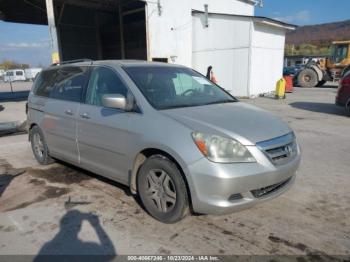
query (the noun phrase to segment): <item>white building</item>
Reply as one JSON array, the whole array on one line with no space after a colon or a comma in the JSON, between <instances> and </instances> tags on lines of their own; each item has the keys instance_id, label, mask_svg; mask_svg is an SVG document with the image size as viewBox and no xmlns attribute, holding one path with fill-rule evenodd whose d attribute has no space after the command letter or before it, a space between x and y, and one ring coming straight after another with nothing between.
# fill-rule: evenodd
<instances>
[{"instance_id":1,"label":"white building","mask_svg":"<svg viewBox=\"0 0 350 262\"><path fill-rule=\"evenodd\" d=\"M285 37L287 30L295 30L294 26L263 17L254 17L254 11L257 1L249 0L179 0L175 1L169 0L162 0L161 15L158 14L158 5L149 3L147 7L150 57L165 57L171 59L176 63L192 67L205 75L208 65L212 66L220 85L237 96L244 97L249 97L273 91L277 80L282 78ZM208 14L204 11L207 4Z\"/></svg>"},{"instance_id":2,"label":"white building","mask_svg":"<svg viewBox=\"0 0 350 262\"><path fill-rule=\"evenodd\" d=\"M70 60L83 58L100 59L143 59L151 61L163 61L192 67L203 74L207 72L207 67L211 65L220 85L233 94L242 97L249 97L274 90L276 81L282 77L285 36L287 30L294 30L294 26L267 18L254 16L255 7L261 0L105 0L36 0L36 5L28 5L24 1L0 0L0 19L11 22L45 24L50 27L51 45L53 60ZM47 13L41 11L38 6L46 7Z\"/></svg>"}]
</instances>

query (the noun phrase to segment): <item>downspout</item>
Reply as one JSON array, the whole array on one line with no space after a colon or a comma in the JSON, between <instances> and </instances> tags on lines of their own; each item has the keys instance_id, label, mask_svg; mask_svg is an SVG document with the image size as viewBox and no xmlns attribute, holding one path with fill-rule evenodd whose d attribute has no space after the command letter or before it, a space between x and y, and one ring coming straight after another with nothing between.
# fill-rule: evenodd
<instances>
[{"instance_id":1,"label":"downspout","mask_svg":"<svg viewBox=\"0 0 350 262\"><path fill-rule=\"evenodd\" d=\"M249 36L249 41L248 65L248 73L247 90L247 94L249 99L251 96L251 89L250 91L251 85L251 80L252 62L252 49L253 33L253 29L254 21L252 20L250 21Z\"/></svg>"}]
</instances>

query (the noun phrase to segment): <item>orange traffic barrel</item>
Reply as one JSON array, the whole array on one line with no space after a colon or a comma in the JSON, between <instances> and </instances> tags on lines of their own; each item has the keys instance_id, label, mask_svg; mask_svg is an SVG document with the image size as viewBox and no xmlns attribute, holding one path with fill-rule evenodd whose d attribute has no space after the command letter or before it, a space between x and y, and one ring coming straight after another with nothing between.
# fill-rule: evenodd
<instances>
[{"instance_id":1,"label":"orange traffic barrel","mask_svg":"<svg viewBox=\"0 0 350 262\"><path fill-rule=\"evenodd\" d=\"M291 76L284 76L284 78L286 82L286 88L285 92L288 93L292 93L294 91L293 82L293 77Z\"/></svg>"}]
</instances>

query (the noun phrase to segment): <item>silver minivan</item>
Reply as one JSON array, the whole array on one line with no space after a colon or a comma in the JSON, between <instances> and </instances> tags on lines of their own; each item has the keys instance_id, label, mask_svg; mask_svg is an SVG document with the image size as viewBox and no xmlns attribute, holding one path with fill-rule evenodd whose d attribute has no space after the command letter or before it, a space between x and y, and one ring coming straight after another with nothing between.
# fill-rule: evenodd
<instances>
[{"instance_id":1,"label":"silver minivan","mask_svg":"<svg viewBox=\"0 0 350 262\"><path fill-rule=\"evenodd\" d=\"M276 117L263 110L241 102L221 88L192 69L177 65L139 61L87 61L66 63L43 70L35 81L29 96L28 113L29 134L33 152L38 162L43 165L51 163L56 158L129 186L132 192L139 195L144 207L151 216L165 223L173 223L180 220L191 211L203 214L225 214L250 207L257 203L276 197L286 191L293 184L300 161L300 151L293 131L284 123Z\"/></svg>"}]
</instances>

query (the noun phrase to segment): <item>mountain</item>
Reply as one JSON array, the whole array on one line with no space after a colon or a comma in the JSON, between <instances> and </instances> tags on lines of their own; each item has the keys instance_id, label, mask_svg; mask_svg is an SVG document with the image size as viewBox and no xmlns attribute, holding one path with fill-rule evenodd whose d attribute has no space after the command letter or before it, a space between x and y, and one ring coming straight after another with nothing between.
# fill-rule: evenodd
<instances>
[{"instance_id":1,"label":"mountain","mask_svg":"<svg viewBox=\"0 0 350 262\"><path fill-rule=\"evenodd\" d=\"M341 40L350 40L350 20L344 21L324 24L304 26L299 27L294 31L287 34L286 41L287 44L292 45L310 44L320 46L325 46L329 45L332 41Z\"/></svg>"}]
</instances>

